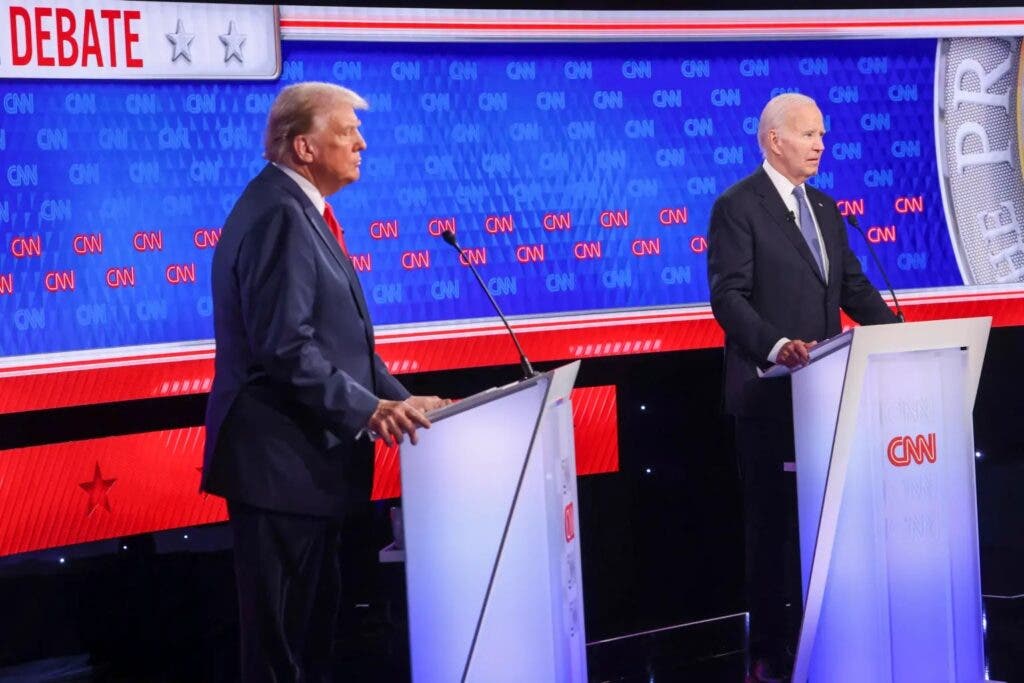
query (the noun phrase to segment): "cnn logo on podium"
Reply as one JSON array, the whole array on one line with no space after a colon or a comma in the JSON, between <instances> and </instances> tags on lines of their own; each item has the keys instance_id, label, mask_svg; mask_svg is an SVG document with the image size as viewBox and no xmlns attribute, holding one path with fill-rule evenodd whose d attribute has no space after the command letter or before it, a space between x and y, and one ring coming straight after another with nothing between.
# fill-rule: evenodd
<instances>
[{"instance_id":1,"label":"cnn logo on podium","mask_svg":"<svg viewBox=\"0 0 1024 683\"><path fill-rule=\"evenodd\" d=\"M913 462L917 464L935 463L937 457L936 436L935 432L924 435L919 434L915 436L904 435L893 437L889 442L887 448L887 456L890 463L896 467L906 467Z\"/></svg>"}]
</instances>

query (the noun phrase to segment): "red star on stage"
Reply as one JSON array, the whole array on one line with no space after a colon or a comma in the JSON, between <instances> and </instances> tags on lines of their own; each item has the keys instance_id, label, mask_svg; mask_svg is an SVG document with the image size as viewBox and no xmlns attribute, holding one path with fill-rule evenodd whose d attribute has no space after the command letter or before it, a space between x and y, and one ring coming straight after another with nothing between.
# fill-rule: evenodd
<instances>
[{"instance_id":1,"label":"red star on stage","mask_svg":"<svg viewBox=\"0 0 1024 683\"><path fill-rule=\"evenodd\" d=\"M86 516L90 516L97 506L101 505L109 512L111 512L111 508L107 493L116 481L115 478L107 479L103 479L98 460L95 465L94 475L91 481L80 483L79 486L89 494L89 498Z\"/></svg>"}]
</instances>

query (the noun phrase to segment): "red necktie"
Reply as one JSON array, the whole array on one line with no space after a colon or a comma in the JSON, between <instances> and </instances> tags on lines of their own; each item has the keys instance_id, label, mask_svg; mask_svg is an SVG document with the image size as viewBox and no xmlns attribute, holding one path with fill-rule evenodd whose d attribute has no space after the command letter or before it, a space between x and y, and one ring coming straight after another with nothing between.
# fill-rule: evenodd
<instances>
[{"instance_id":1,"label":"red necktie","mask_svg":"<svg viewBox=\"0 0 1024 683\"><path fill-rule=\"evenodd\" d=\"M325 207L323 216L328 227L336 239L344 255L348 256L343 234L343 230L332 209L331 205L325 202Z\"/></svg>"}]
</instances>

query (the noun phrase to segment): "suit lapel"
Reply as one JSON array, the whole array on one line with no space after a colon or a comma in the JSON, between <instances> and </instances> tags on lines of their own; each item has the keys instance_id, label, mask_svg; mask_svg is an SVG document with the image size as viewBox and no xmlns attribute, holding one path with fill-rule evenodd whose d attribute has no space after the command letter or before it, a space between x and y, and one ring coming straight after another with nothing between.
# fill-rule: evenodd
<instances>
[{"instance_id":1,"label":"suit lapel","mask_svg":"<svg viewBox=\"0 0 1024 683\"><path fill-rule=\"evenodd\" d=\"M345 266L351 262L346 258L342 252L340 246L328 227L323 216L318 213L315 207L310 205L305 207L304 211L308 219L314 228L316 233L326 248L335 260L348 275L348 270Z\"/></svg>"},{"instance_id":2,"label":"suit lapel","mask_svg":"<svg viewBox=\"0 0 1024 683\"><path fill-rule=\"evenodd\" d=\"M359 313L366 323L367 337L371 350L373 347L372 327L369 314L360 282L350 259L344 255L338 242L330 232L325 220L313 206L308 206L304 209L306 215L325 247L331 254L341 268L348 282Z\"/></svg>"},{"instance_id":3,"label":"suit lapel","mask_svg":"<svg viewBox=\"0 0 1024 683\"><path fill-rule=\"evenodd\" d=\"M298 200L303 207L304 213L324 247L338 264L349 284L352 295L359 313L365 323L366 336L371 352L374 347L374 339L371 321L360 282L350 259L343 254L340 246L327 226L325 220L298 186L285 174L272 164L268 164L260 173L260 177L289 193Z\"/></svg>"},{"instance_id":4,"label":"suit lapel","mask_svg":"<svg viewBox=\"0 0 1024 683\"><path fill-rule=\"evenodd\" d=\"M825 284L820 268L796 222L796 219L786 207L775 186L762 167L756 173L756 190L760 196L765 213L777 223L780 229L816 276ZM815 216L818 217L819 225L823 225L817 211L815 207ZM829 253L831 262L831 251Z\"/></svg>"}]
</instances>

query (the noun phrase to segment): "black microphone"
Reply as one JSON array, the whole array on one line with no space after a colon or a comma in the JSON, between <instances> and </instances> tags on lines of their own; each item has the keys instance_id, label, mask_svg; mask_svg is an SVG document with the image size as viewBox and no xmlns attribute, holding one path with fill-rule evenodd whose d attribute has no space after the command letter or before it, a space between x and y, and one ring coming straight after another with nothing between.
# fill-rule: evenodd
<instances>
[{"instance_id":1,"label":"black microphone","mask_svg":"<svg viewBox=\"0 0 1024 683\"><path fill-rule=\"evenodd\" d=\"M519 354L520 364L524 374L524 378L528 379L537 375L526 356L515 334L502 311L471 261L465 254L462 247L458 244L453 230L444 230L441 235L443 240L457 250L460 256L469 267L508 331Z\"/></svg>"},{"instance_id":2,"label":"black microphone","mask_svg":"<svg viewBox=\"0 0 1024 683\"><path fill-rule=\"evenodd\" d=\"M870 252L893 299L896 310L896 317L900 323L905 322L904 315L898 301L895 291L888 278L886 272L879 259L870 241L860 226L856 217L852 214L848 214L845 219L849 225L857 230L861 235Z\"/></svg>"},{"instance_id":3,"label":"black microphone","mask_svg":"<svg viewBox=\"0 0 1024 683\"><path fill-rule=\"evenodd\" d=\"M794 223L796 223L796 217L795 213L791 210L787 212L787 214L790 220Z\"/></svg>"}]
</instances>

